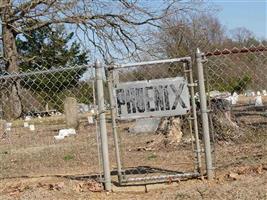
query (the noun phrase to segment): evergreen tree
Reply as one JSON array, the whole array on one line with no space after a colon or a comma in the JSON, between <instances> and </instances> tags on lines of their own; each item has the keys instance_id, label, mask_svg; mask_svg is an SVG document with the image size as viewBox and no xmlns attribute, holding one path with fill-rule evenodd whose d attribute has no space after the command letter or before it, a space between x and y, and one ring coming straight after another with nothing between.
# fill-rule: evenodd
<instances>
[{"instance_id":1,"label":"evergreen tree","mask_svg":"<svg viewBox=\"0 0 267 200\"><path fill-rule=\"evenodd\" d=\"M47 26L40 29L24 33L22 37L17 38L16 43L21 60L19 64L20 71L25 72L45 71L47 70L52 72L49 72L32 75L24 77L21 82L21 86L32 91L40 102L48 102L51 107L61 110L62 108L62 102L66 96L76 96L75 92L77 87L82 85L80 79L87 68L74 68L88 63L88 53L81 50L80 44L73 40L73 33L67 34L63 26ZM58 69L62 69L61 71L57 71ZM72 67L75 69L68 69Z\"/></svg>"},{"instance_id":2,"label":"evergreen tree","mask_svg":"<svg viewBox=\"0 0 267 200\"><path fill-rule=\"evenodd\" d=\"M47 26L40 29L24 33L22 36L17 39L16 44L20 55L22 60L19 66L22 71L42 69L53 69L61 67L65 67L77 65L87 64L88 61L87 52L81 50L80 44L75 41L72 41L74 33L73 32L68 34L66 32L64 26L55 26L51 27Z\"/></svg>"}]
</instances>

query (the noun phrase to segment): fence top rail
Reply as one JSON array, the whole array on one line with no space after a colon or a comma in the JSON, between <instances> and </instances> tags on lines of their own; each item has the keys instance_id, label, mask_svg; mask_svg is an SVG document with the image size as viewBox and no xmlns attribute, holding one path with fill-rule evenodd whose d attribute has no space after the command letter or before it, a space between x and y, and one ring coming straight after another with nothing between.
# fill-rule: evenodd
<instances>
[{"instance_id":1,"label":"fence top rail","mask_svg":"<svg viewBox=\"0 0 267 200\"><path fill-rule=\"evenodd\" d=\"M113 68L119 69L117 68L127 68L140 66L145 65L163 64L165 63L182 62L189 62L191 61L191 57L183 57L181 58L177 58L169 59L159 60L149 61L133 63L119 64L114 64L116 65L110 68L114 69Z\"/></svg>"},{"instance_id":2,"label":"fence top rail","mask_svg":"<svg viewBox=\"0 0 267 200\"><path fill-rule=\"evenodd\" d=\"M74 70L88 68L92 67L92 65L84 65L80 66L70 67L65 67L53 69L44 70L36 71L38 70L34 71L25 72L19 73L21 72L6 74L0 75L0 79L6 79L18 77L30 76L32 75L47 74L52 73L61 72L69 70Z\"/></svg>"},{"instance_id":3,"label":"fence top rail","mask_svg":"<svg viewBox=\"0 0 267 200\"><path fill-rule=\"evenodd\" d=\"M216 50L212 52L207 52L203 54L207 57L216 56L232 54L247 53L259 52L263 52L266 51L267 53L267 46L261 45L257 46L257 47L253 45L249 47L247 47L239 48L235 47L231 49L228 49L226 48L222 50L216 49Z\"/></svg>"}]
</instances>

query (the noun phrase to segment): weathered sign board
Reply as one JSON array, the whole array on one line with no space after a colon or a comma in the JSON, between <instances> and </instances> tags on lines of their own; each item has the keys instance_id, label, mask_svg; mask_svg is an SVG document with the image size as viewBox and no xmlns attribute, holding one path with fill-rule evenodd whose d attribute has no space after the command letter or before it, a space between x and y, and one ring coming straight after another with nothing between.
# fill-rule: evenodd
<instances>
[{"instance_id":1,"label":"weathered sign board","mask_svg":"<svg viewBox=\"0 0 267 200\"><path fill-rule=\"evenodd\" d=\"M178 77L174 78L171 78L131 82L122 83L118 83L114 90L115 102L116 100L117 117L120 119L134 119L148 117L157 117L170 116L183 115L187 113L190 108L190 100L189 93L187 85L187 81L182 77Z\"/></svg>"}]
</instances>

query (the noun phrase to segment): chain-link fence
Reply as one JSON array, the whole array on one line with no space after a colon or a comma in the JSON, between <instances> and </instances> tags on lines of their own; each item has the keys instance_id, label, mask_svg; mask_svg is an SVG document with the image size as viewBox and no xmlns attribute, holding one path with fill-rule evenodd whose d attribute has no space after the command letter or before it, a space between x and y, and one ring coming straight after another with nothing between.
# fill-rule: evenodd
<instances>
[{"instance_id":1,"label":"chain-link fence","mask_svg":"<svg viewBox=\"0 0 267 200\"><path fill-rule=\"evenodd\" d=\"M210 129L214 141L215 155L214 161L217 169L221 170L228 167L226 166L259 163L255 161L261 159L266 148L267 124L267 92L267 48L263 46L252 47L238 49L238 48L219 50L212 52L205 53L206 61L204 65L205 69L206 86L208 91L210 116ZM229 144L226 148L223 144ZM237 146L236 144L242 144Z\"/></svg>"},{"instance_id":2,"label":"chain-link fence","mask_svg":"<svg viewBox=\"0 0 267 200\"><path fill-rule=\"evenodd\" d=\"M30 176L71 175L98 173L104 170L106 177L109 172L109 166L113 169L110 175L117 174L119 184L139 183L143 184L166 181L170 182L205 175L203 156L203 148L207 151L206 146L201 143L205 138L204 121L200 119L208 110L201 108L198 99L204 94L195 88L201 81L194 78L195 71L190 57L110 66L106 70L107 80L103 77L102 68L98 70L99 78L95 81L96 75L95 68L90 66L81 66L34 71L21 72L16 74L3 73L0 77L1 85L0 89L1 126L0 157L0 178ZM213 145L215 167L219 170L226 167L232 163L249 162L253 159L260 159L266 143L266 106L267 96L266 89L267 50L265 46L209 52L197 57L197 68L201 67L203 62L208 100L210 132ZM68 126L66 111L70 107L65 104L70 97L75 100L78 121L76 129L70 130ZM246 149L249 145L253 149L248 156ZM241 147L234 147L238 143L242 143ZM99 97L96 104L95 92ZM225 147L224 143L232 145ZM104 89L100 95L100 88ZM96 82L99 88L95 89ZM110 166L108 161L109 154Z\"/></svg>"},{"instance_id":3,"label":"chain-link fence","mask_svg":"<svg viewBox=\"0 0 267 200\"><path fill-rule=\"evenodd\" d=\"M132 64L116 65L111 66L108 73L109 89L111 94L111 101L113 128L113 133L115 141L114 148L111 149L110 155L112 163L116 164L120 184L137 183L145 183L168 181L170 182L200 176L201 160L200 143L198 137L198 127L195 100L189 97L194 95L194 85L192 66L190 57L167 60L162 60ZM170 96L174 92L175 100ZM186 104L190 105L187 109Z\"/></svg>"},{"instance_id":4,"label":"chain-link fence","mask_svg":"<svg viewBox=\"0 0 267 200\"><path fill-rule=\"evenodd\" d=\"M1 84L0 89L1 126L0 145L0 178L33 176L72 175L99 173L100 169L99 151L96 119L96 106L94 94L95 76L95 70L93 66L77 66L61 68L52 68L48 70L37 70L10 74L6 72L2 72L0 79ZM69 127L66 112L70 107L74 107L73 115L75 114L77 122L77 127ZM66 99L72 99L74 104L67 104Z\"/></svg>"},{"instance_id":5,"label":"chain-link fence","mask_svg":"<svg viewBox=\"0 0 267 200\"><path fill-rule=\"evenodd\" d=\"M93 84L92 80L93 76L92 71L89 66L75 66L77 67L59 68L55 69L30 71L10 74L6 72L2 72L2 76L0 77L1 85L1 119L12 119L26 116L32 116L50 114L58 114L63 113L64 101L66 97L75 97L79 104L81 110L87 111L93 106ZM44 113L45 110L48 113Z\"/></svg>"}]
</instances>

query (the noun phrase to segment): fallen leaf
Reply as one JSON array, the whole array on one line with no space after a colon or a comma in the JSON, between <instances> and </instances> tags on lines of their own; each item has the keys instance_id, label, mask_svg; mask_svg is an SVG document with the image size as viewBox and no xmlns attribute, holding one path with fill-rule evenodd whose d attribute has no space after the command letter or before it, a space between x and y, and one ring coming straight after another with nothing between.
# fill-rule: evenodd
<instances>
[{"instance_id":1,"label":"fallen leaf","mask_svg":"<svg viewBox=\"0 0 267 200\"><path fill-rule=\"evenodd\" d=\"M63 189L64 185L64 182L58 182L60 183L52 184L48 184L48 189L51 190L55 190L59 191L59 190Z\"/></svg>"},{"instance_id":2,"label":"fallen leaf","mask_svg":"<svg viewBox=\"0 0 267 200\"><path fill-rule=\"evenodd\" d=\"M99 192L103 191L103 185L101 183L94 181L91 181L87 182L87 189L90 191L95 192Z\"/></svg>"},{"instance_id":3,"label":"fallen leaf","mask_svg":"<svg viewBox=\"0 0 267 200\"><path fill-rule=\"evenodd\" d=\"M263 165L261 165L256 168L256 172L259 174L262 174L263 172Z\"/></svg>"},{"instance_id":4,"label":"fallen leaf","mask_svg":"<svg viewBox=\"0 0 267 200\"><path fill-rule=\"evenodd\" d=\"M31 188L27 185L23 185L20 183L19 183L14 186L10 186L5 189L4 192L10 195L11 196L19 196L20 194L21 193L26 190Z\"/></svg>"},{"instance_id":5,"label":"fallen leaf","mask_svg":"<svg viewBox=\"0 0 267 200\"><path fill-rule=\"evenodd\" d=\"M264 169L264 166L262 165L258 165L260 166L243 166L239 167L236 171L239 175L242 174L248 174L255 173L262 174Z\"/></svg>"},{"instance_id":6,"label":"fallen leaf","mask_svg":"<svg viewBox=\"0 0 267 200\"><path fill-rule=\"evenodd\" d=\"M74 186L74 191L79 192L83 192L83 183L78 183L78 184Z\"/></svg>"},{"instance_id":7,"label":"fallen leaf","mask_svg":"<svg viewBox=\"0 0 267 200\"><path fill-rule=\"evenodd\" d=\"M167 184L172 184L173 181L171 177L169 177L168 180Z\"/></svg>"},{"instance_id":8,"label":"fallen leaf","mask_svg":"<svg viewBox=\"0 0 267 200\"><path fill-rule=\"evenodd\" d=\"M87 190L88 191L96 192L100 192L103 191L103 185L100 183L96 181L92 180L90 180L90 181L79 183L74 186L74 191L79 192L83 192Z\"/></svg>"},{"instance_id":9,"label":"fallen leaf","mask_svg":"<svg viewBox=\"0 0 267 200\"><path fill-rule=\"evenodd\" d=\"M48 184L39 182L37 185L38 188L41 188L48 187Z\"/></svg>"},{"instance_id":10,"label":"fallen leaf","mask_svg":"<svg viewBox=\"0 0 267 200\"><path fill-rule=\"evenodd\" d=\"M14 191L9 193L10 196L14 196L19 197L20 193L20 191Z\"/></svg>"},{"instance_id":11,"label":"fallen leaf","mask_svg":"<svg viewBox=\"0 0 267 200\"><path fill-rule=\"evenodd\" d=\"M228 174L228 177L232 179L233 180L237 180L239 175L237 173L231 172Z\"/></svg>"}]
</instances>

